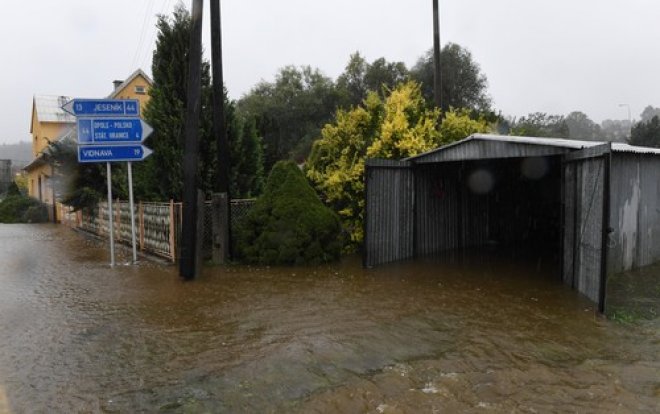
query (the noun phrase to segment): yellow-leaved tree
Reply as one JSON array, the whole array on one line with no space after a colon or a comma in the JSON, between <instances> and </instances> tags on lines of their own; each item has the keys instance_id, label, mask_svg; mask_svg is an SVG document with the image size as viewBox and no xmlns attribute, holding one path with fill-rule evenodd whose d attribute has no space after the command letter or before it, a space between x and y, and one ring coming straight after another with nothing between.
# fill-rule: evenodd
<instances>
[{"instance_id":1,"label":"yellow-leaved tree","mask_svg":"<svg viewBox=\"0 0 660 414\"><path fill-rule=\"evenodd\" d=\"M429 109L422 95L420 85L411 81L399 85L382 99L375 93L370 93L362 105L347 111L338 109L334 123L325 125L321 133L322 137L314 143L312 151L306 165L306 174L329 205L339 214L344 228L349 236L345 247L345 251L354 251L363 241L364 193L364 167L366 158L400 159L413 156L479 132L488 132L491 128L485 120L471 118L467 110L449 110L439 126L440 113L438 109Z\"/></svg>"}]
</instances>

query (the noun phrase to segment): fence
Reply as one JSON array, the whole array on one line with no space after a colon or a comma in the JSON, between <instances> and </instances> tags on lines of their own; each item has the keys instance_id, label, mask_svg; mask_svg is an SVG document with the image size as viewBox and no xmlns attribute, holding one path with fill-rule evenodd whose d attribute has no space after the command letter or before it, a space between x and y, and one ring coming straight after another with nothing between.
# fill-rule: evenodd
<instances>
[{"instance_id":1,"label":"fence","mask_svg":"<svg viewBox=\"0 0 660 414\"><path fill-rule=\"evenodd\" d=\"M139 251L151 253L175 262L178 257L178 251L182 222L182 203L176 203L171 201L167 203L154 203L140 202L134 204L135 212L136 236ZM61 222L72 227L81 229L101 237L109 237L108 226L108 209L107 202L100 202L95 209L88 211L79 211L75 212L70 208L58 203L58 214ZM116 241L125 244L131 245L131 228L130 207L128 202L118 200L113 203L114 232ZM211 233L212 207L210 202L205 202L203 209L204 233L202 252L206 258L211 250L213 237ZM231 200L231 226L234 230L239 222L247 213L256 200Z\"/></svg>"},{"instance_id":2,"label":"fence","mask_svg":"<svg viewBox=\"0 0 660 414\"><path fill-rule=\"evenodd\" d=\"M203 236L202 255L204 259L210 259L212 255L213 234L212 201L206 201L204 205L203 214ZM232 239L235 235L235 232L240 222L247 214L252 206L254 205L255 199L231 199L230 223Z\"/></svg>"}]
</instances>

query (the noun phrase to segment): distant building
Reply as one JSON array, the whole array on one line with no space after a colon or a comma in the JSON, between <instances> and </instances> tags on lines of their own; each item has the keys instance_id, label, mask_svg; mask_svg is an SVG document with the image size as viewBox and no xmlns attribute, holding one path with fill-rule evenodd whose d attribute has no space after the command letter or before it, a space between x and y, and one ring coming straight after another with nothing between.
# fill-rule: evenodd
<instances>
[{"instance_id":1,"label":"distant building","mask_svg":"<svg viewBox=\"0 0 660 414\"><path fill-rule=\"evenodd\" d=\"M0 195L6 192L13 179L12 170L12 164L11 160L0 160Z\"/></svg>"},{"instance_id":2,"label":"distant building","mask_svg":"<svg viewBox=\"0 0 660 414\"><path fill-rule=\"evenodd\" d=\"M76 127L75 118L60 108L73 98L68 96L35 95L33 100L31 126L33 160L24 168L28 176L28 192L30 196L52 206L53 218L57 221L55 205L59 195L56 191L52 181L54 174L53 169L44 153L50 142L64 139L72 135ZM114 99L138 99L142 111L149 99L148 91L152 85L152 80L139 68L124 81L113 81L113 92L107 97Z\"/></svg>"}]
</instances>

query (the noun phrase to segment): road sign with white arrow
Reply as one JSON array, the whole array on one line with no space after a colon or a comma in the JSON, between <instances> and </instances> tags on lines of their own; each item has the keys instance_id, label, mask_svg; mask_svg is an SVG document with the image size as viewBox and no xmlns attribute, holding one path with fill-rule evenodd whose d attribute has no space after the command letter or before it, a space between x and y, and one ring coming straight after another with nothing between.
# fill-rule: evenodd
<instances>
[{"instance_id":1,"label":"road sign with white arrow","mask_svg":"<svg viewBox=\"0 0 660 414\"><path fill-rule=\"evenodd\" d=\"M153 131L150 125L138 118L78 118L77 122L78 130L78 145L113 144L140 143L150 135Z\"/></svg>"},{"instance_id":2,"label":"road sign with white arrow","mask_svg":"<svg viewBox=\"0 0 660 414\"><path fill-rule=\"evenodd\" d=\"M74 99L61 106L63 110L77 117L114 117L118 116L137 117L140 115L139 111L140 105L137 99Z\"/></svg>"},{"instance_id":3,"label":"road sign with white arrow","mask_svg":"<svg viewBox=\"0 0 660 414\"><path fill-rule=\"evenodd\" d=\"M116 162L126 162L139 161L143 160L151 154L152 150L142 145L87 145L78 147L78 159L80 163Z\"/></svg>"}]
</instances>

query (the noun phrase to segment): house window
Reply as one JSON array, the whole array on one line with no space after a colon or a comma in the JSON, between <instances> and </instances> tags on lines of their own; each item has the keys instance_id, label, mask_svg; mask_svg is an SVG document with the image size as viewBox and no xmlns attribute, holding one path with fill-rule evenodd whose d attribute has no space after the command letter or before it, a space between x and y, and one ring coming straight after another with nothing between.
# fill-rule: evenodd
<instances>
[{"instance_id":1,"label":"house window","mask_svg":"<svg viewBox=\"0 0 660 414\"><path fill-rule=\"evenodd\" d=\"M146 90L145 86L135 86L135 93L141 95L142 95L146 94Z\"/></svg>"}]
</instances>

